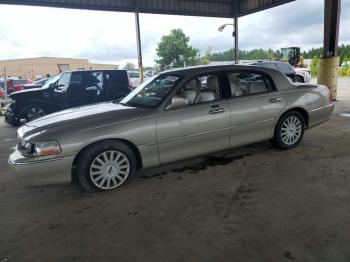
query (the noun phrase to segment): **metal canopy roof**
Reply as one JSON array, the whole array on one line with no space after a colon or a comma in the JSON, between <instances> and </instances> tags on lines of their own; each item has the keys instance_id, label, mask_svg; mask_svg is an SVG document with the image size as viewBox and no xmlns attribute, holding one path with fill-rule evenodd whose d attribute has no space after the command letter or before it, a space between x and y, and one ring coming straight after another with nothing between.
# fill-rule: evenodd
<instances>
[{"instance_id":1,"label":"metal canopy roof","mask_svg":"<svg viewBox=\"0 0 350 262\"><path fill-rule=\"evenodd\" d=\"M54 7L69 8L93 10L118 11L121 12L133 12L137 11L141 13L166 14L200 16L215 17L230 18L234 17L235 11L235 1L237 1L237 12L238 16L242 16L294 1L296 0L11 0L0 0L0 4L30 5L35 6L41 6Z\"/></svg>"}]
</instances>

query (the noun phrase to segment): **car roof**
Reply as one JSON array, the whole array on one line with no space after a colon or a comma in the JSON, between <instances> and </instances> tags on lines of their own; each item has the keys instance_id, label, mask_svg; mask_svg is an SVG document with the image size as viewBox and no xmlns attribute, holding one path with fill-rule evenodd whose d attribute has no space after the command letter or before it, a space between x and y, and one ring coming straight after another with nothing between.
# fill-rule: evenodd
<instances>
[{"instance_id":1,"label":"car roof","mask_svg":"<svg viewBox=\"0 0 350 262\"><path fill-rule=\"evenodd\" d=\"M255 64L264 63L279 64L290 64L288 62L278 61L269 61L261 60L263 61L258 61L251 63L254 65Z\"/></svg>"},{"instance_id":2,"label":"car roof","mask_svg":"<svg viewBox=\"0 0 350 262\"><path fill-rule=\"evenodd\" d=\"M208 65L192 66L184 68L176 68L164 71L159 73L160 75L165 74L175 74L184 75L196 73L207 72L211 71L232 70L254 70L258 71L271 72L278 71L274 69L261 67L261 66L250 65L244 64L245 65L239 64L230 64L226 65Z\"/></svg>"},{"instance_id":3,"label":"car roof","mask_svg":"<svg viewBox=\"0 0 350 262\"><path fill-rule=\"evenodd\" d=\"M179 69L180 68L164 71L159 73L160 76L165 75L163 76L170 75L180 75L186 77L191 77L197 74L203 74L222 71L229 71L240 70L244 71L248 70L253 71L264 73L268 75L274 79L276 83L276 85L280 91L285 90L289 90L290 82L284 74L276 69L254 65L230 64L226 65L205 65L188 67Z\"/></svg>"},{"instance_id":4,"label":"car roof","mask_svg":"<svg viewBox=\"0 0 350 262\"><path fill-rule=\"evenodd\" d=\"M98 72L102 71L104 72L117 71L125 71L126 73L126 70L122 69L89 69L85 70L79 70L65 71L61 73L71 72L69 73L78 72L93 72L100 71Z\"/></svg>"}]
</instances>

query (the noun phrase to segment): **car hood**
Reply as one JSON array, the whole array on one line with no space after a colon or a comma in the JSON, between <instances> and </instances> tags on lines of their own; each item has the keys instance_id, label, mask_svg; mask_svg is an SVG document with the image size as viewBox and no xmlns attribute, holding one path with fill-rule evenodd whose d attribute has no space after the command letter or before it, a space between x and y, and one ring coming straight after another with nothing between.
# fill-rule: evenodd
<instances>
[{"instance_id":1,"label":"car hood","mask_svg":"<svg viewBox=\"0 0 350 262\"><path fill-rule=\"evenodd\" d=\"M12 98L16 98L16 97L21 95L24 94L29 93L42 91L44 89L42 88L30 88L28 89L24 89L20 91L18 91L11 93L10 97Z\"/></svg>"},{"instance_id":2,"label":"car hood","mask_svg":"<svg viewBox=\"0 0 350 262\"><path fill-rule=\"evenodd\" d=\"M21 126L23 134L27 135L43 131L61 130L65 130L79 126L79 130L89 129L111 124L115 124L140 118L147 117L150 110L142 108L129 107L111 102L105 102L91 105L78 107L65 110L50 114Z\"/></svg>"}]
</instances>

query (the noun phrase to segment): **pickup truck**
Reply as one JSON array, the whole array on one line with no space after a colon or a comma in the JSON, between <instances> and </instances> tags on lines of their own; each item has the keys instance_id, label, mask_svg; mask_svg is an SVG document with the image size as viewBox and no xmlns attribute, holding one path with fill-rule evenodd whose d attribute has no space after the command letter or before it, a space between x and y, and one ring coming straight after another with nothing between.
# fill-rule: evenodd
<instances>
[{"instance_id":1,"label":"pickup truck","mask_svg":"<svg viewBox=\"0 0 350 262\"><path fill-rule=\"evenodd\" d=\"M60 74L46 82L46 84L40 88L34 88L15 92L10 95L12 102L7 109L5 113L5 122L16 127L24 122L28 122L48 114L70 108L101 102L118 100L126 96L131 90L128 75L125 70L87 70L85 71L79 71L65 72Z\"/></svg>"}]
</instances>

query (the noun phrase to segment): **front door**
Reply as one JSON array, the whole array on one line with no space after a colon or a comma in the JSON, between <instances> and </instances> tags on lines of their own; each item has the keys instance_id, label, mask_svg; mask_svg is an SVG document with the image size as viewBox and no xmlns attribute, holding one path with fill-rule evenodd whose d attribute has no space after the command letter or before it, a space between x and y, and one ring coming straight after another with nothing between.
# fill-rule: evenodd
<instances>
[{"instance_id":1,"label":"front door","mask_svg":"<svg viewBox=\"0 0 350 262\"><path fill-rule=\"evenodd\" d=\"M163 164L200 155L222 150L229 148L229 140L230 132L229 128L230 114L230 103L222 100L223 95L222 82L219 74L213 73L195 77L191 79L182 87L176 93L172 98L169 105L161 112L157 115L157 137L160 161Z\"/></svg>"},{"instance_id":2,"label":"front door","mask_svg":"<svg viewBox=\"0 0 350 262\"><path fill-rule=\"evenodd\" d=\"M50 89L52 98L52 110L53 112L62 110L68 108L68 91L71 75L71 73L67 72L68 73L63 73L56 83L54 83L52 88Z\"/></svg>"}]
</instances>

